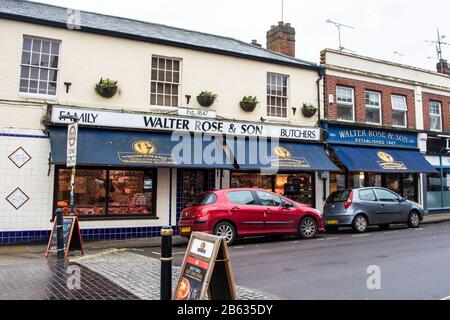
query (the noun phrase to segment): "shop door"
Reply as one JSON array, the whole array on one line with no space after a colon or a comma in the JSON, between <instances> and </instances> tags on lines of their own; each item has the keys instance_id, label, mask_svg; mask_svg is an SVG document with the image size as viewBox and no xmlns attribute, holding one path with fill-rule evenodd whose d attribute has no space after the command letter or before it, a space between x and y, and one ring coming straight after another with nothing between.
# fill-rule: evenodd
<instances>
[{"instance_id":1,"label":"shop door","mask_svg":"<svg viewBox=\"0 0 450 320\"><path fill-rule=\"evenodd\" d=\"M296 220L291 208L282 208L282 199L275 195L267 192L261 191L256 191L260 203L263 208L265 216L265 229L266 233L293 233L297 231L297 226L295 222Z\"/></svg>"},{"instance_id":2,"label":"shop door","mask_svg":"<svg viewBox=\"0 0 450 320\"><path fill-rule=\"evenodd\" d=\"M184 199L183 204L183 208L189 207L196 196L200 193L207 191L207 171L201 170L182 170L183 188L183 195Z\"/></svg>"}]
</instances>

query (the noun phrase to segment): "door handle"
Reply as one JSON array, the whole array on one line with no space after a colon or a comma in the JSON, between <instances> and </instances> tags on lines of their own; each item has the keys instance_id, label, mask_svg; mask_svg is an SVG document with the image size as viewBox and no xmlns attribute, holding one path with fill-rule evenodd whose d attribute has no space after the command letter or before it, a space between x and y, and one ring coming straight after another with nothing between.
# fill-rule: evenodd
<instances>
[{"instance_id":1,"label":"door handle","mask_svg":"<svg viewBox=\"0 0 450 320\"><path fill-rule=\"evenodd\" d=\"M241 208L236 206L231 209L233 210L241 210L239 209Z\"/></svg>"}]
</instances>

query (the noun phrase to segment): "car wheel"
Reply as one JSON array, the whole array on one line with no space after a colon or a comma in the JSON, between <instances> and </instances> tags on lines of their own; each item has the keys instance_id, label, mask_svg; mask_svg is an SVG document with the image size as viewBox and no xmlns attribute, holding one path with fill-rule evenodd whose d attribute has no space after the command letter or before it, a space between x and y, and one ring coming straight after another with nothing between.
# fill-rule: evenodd
<instances>
[{"instance_id":1,"label":"car wheel","mask_svg":"<svg viewBox=\"0 0 450 320\"><path fill-rule=\"evenodd\" d=\"M390 226L390 224L382 224L378 226L380 227L379 228L382 230L388 230Z\"/></svg>"},{"instance_id":2,"label":"car wheel","mask_svg":"<svg viewBox=\"0 0 450 320\"><path fill-rule=\"evenodd\" d=\"M230 245L234 242L236 235L235 229L233 225L231 223L227 222L219 222L221 223L217 224L214 230L214 235L221 237L224 237L228 245Z\"/></svg>"},{"instance_id":3,"label":"car wheel","mask_svg":"<svg viewBox=\"0 0 450 320\"><path fill-rule=\"evenodd\" d=\"M334 233L338 232L339 228L340 227L334 226L325 226L325 229L327 233Z\"/></svg>"},{"instance_id":4,"label":"car wheel","mask_svg":"<svg viewBox=\"0 0 450 320\"><path fill-rule=\"evenodd\" d=\"M316 221L313 218L309 217L305 217L305 218L301 220L299 227L298 233L298 237L304 239L310 239L315 237L317 233L318 230Z\"/></svg>"},{"instance_id":5,"label":"car wheel","mask_svg":"<svg viewBox=\"0 0 450 320\"><path fill-rule=\"evenodd\" d=\"M411 228L418 228L420 225L420 216L418 212L414 211L412 211L409 216L408 221L408 226Z\"/></svg>"},{"instance_id":6,"label":"car wheel","mask_svg":"<svg viewBox=\"0 0 450 320\"><path fill-rule=\"evenodd\" d=\"M368 225L368 221L367 219L363 214L356 216L353 222L353 224L352 226L354 231L358 233L362 233L366 232Z\"/></svg>"}]
</instances>

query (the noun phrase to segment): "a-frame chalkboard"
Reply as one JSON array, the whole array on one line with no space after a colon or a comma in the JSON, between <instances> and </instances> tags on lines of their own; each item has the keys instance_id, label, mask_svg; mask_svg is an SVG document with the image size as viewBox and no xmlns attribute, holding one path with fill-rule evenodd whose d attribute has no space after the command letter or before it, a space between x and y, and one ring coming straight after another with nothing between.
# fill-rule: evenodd
<instances>
[{"instance_id":1,"label":"a-frame chalkboard","mask_svg":"<svg viewBox=\"0 0 450 320\"><path fill-rule=\"evenodd\" d=\"M65 256L66 258L70 251L79 250L84 254L83 247L82 238L78 220L78 217L74 216L63 216L63 239ZM47 257L49 253L57 253L57 240L56 221L56 217L55 219L45 255Z\"/></svg>"},{"instance_id":2,"label":"a-frame chalkboard","mask_svg":"<svg viewBox=\"0 0 450 320\"><path fill-rule=\"evenodd\" d=\"M209 300L236 300L237 298L234 279L227 244L224 238L197 232L193 232L191 236L183 262L176 290L174 296L174 300L204 300L207 292Z\"/></svg>"}]
</instances>

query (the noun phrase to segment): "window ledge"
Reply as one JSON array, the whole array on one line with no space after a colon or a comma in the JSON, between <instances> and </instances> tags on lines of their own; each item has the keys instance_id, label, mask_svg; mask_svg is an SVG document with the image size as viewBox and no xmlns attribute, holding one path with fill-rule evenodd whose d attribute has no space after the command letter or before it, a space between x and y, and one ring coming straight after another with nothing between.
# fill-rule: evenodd
<instances>
[{"instance_id":1,"label":"window ledge","mask_svg":"<svg viewBox=\"0 0 450 320\"><path fill-rule=\"evenodd\" d=\"M155 106L151 105L149 106L152 111L164 111L169 112L176 111L180 108L176 107L160 106Z\"/></svg>"},{"instance_id":2,"label":"window ledge","mask_svg":"<svg viewBox=\"0 0 450 320\"><path fill-rule=\"evenodd\" d=\"M114 216L108 215L110 216L77 216L79 221L106 221L127 220L159 220L159 217L151 216L138 216L140 215L134 216L123 216L117 215L119 216ZM50 221L50 222L54 222L54 218L53 217Z\"/></svg>"},{"instance_id":3,"label":"window ledge","mask_svg":"<svg viewBox=\"0 0 450 320\"><path fill-rule=\"evenodd\" d=\"M270 116L266 116L266 119L272 122L285 123L289 123L290 121L289 117L284 118L282 117L276 117Z\"/></svg>"},{"instance_id":4,"label":"window ledge","mask_svg":"<svg viewBox=\"0 0 450 320\"><path fill-rule=\"evenodd\" d=\"M56 102L57 100L57 96L53 96L40 94L29 93L25 93L19 92L19 97L23 98L39 100L48 100Z\"/></svg>"}]
</instances>

